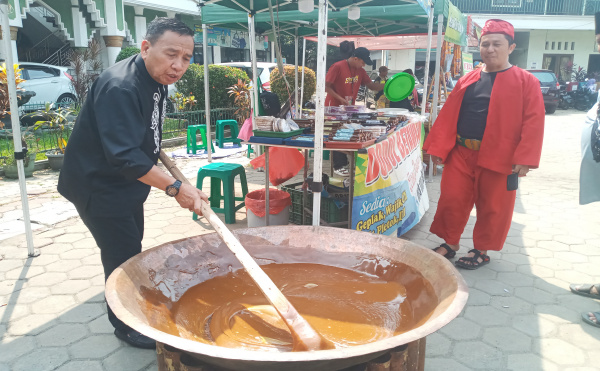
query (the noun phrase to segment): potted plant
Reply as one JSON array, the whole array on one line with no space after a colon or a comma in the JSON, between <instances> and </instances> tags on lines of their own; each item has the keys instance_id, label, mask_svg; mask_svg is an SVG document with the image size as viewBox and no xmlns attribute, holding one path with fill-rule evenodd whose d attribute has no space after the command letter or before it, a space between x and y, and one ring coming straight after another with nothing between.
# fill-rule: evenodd
<instances>
[{"instance_id":1,"label":"potted plant","mask_svg":"<svg viewBox=\"0 0 600 371\"><path fill-rule=\"evenodd\" d=\"M70 131L70 124L72 120L72 116L73 110L69 108L61 108L55 109L53 104L47 103L44 109L25 115L25 117L34 118L35 122L33 126L33 130L45 131L49 134L56 145L55 149L45 152L50 166L52 170L61 170L67 141Z\"/></svg>"},{"instance_id":2,"label":"potted plant","mask_svg":"<svg viewBox=\"0 0 600 371\"><path fill-rule=\"evenodd\" d=\"M0 129L11 129L10 106L10 99L8 89L7 76L5 67L0 65ZM14 68L16 83L17 103L19 107L27 103L37 93L30 91L26 91L19 86L26 80L21 78L20 70L15 63Z\"/></svg>"},{"instance_id":3,"label":"potted plant","mask_svg":"<svg viewBox=\"0 0 600 371\"><path fill-rule=\"evenodd\" d=\"M26 153L23 162L25 177L32 177L35 167L35 163L37 152L32 150L35 146L36 139L32 132L27 128L22 133L21 141L22 141L23 150ZM18 177L18 173L17 162L14 157L14 147L11 136L8 137L12 140L9 142L8 151L9 155L4 157L4 163L3 170L6 178L17 179Z\"/></svg>"},{"instance_id":4,"label":"potted plant","mask_svg":"<svg viewBox=\"0 0 600 371\"><path fill-rule=\"evenodd\" d=\"M11 129L10 104L10 95L9 97L6 69L4 66L0 66L0 129ZM4 160L3 170L6 178L18 178L17 163L14 157L14 144L11 130L3 130L3 135L8 141L7 149L4 156L0 157ZM35 96L35 92L27 92L18 86L25 81L21 77L20 73L21 69L15 63L14 68L16 81L17 99L18 107L28 102L31 97ZM26 177L32 176L34 168L36 155L36 151L27 152L24 159L25 173ZM21 141L25 152L28 147L32 149L35 142L33 134L27 129L22 132Z\"/></svg>"}]
</instances>

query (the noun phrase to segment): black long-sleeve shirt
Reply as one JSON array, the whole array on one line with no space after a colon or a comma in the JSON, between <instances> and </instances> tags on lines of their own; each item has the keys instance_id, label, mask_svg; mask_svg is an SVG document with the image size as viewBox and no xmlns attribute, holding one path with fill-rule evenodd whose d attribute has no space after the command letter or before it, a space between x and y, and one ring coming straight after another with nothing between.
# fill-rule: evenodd
<instances>
[{"instance_id":1,"label":"black long-sleeve shirt","mask_svg":"<svg viewBox=\"0 0 600 371\"><path fill-rule=\"evenodd\" d=\"M465 93L460 110L457 126L457 134L464 138L482 140L486 125L493 85L498 73L506 70L494 72L481 72L480 80L468 87Z\"/></svg>"},{"instance_id":2,"label":"black long-sleeve shirt","mask_svg":"<svg viewBox=\"0 0 600 371\"><path fill-rule=\"evenodd\" d=\"M130 212L145 201L151 188L137 179L148 173L158 160L162 136L162 129L166 108L167 87L157 82L150 76L140 55L136 55L118 63L104 71L91 87L77 120L65 151L65 156L58 183L58 191L79 208L85 208L91 215L104 216L122 215Z\"/></svg>"}]
</instances>

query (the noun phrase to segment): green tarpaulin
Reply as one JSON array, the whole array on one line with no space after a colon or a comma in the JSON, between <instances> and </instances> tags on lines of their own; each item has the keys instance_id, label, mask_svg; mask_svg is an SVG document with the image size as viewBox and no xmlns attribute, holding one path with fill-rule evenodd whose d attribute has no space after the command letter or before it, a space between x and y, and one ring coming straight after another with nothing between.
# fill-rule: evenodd
<instances>
[{"instance_id":1,"label":"green tarpaulin","mask_svg":"<svg viewBox=\"0 0 600 371\"><path fill-rule=\"evenodd\" d=\"M399 34L418 34L427 33L427 14L421 5L415 1L387 0L375 0L360 4L360 17L357 21L349 20L346 6L351 5L352 1L343 0L337 1L332 0L328 15L328 35L332 36L349 35L364 35L373 36ZM238 1L223 0L215 2L209 2L201 9L202 22L208 25L234 29L247 29L248 13L244 8L249 9L249 1ZM274 0L275 21L279 23L279 28L283 33L295 34L297 26L299 36L306 36L315 35L317 31L318 13L317 9L310 13L303 13L297 10L297 3L280 3L278 11ZM271 34L271 21L266 0L254 1L255 9L255 26L258 34ZM439 0L443 2L448 0Z\"/></svg>"}]
</instances>

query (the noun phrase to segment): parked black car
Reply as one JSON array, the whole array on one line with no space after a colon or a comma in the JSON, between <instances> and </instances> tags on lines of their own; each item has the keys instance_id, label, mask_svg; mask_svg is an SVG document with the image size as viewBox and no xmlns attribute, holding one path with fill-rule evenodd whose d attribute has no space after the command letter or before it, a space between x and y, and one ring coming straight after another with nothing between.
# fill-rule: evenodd
<instances>
[{"instance_id":1,"label":"parked black car","mask_svg":"<svg viewBox=\"0 0 600 371\"><path fill-rule=\"evenodd\" d=\"M558 80L556 76L553 71L547 70L539 70L526 70L533 74L540 82L542 92L544 100L545 108L547 114L551 114L555 112L557 108L559 102L560 86Z\"/></svg>"}]
</instances>

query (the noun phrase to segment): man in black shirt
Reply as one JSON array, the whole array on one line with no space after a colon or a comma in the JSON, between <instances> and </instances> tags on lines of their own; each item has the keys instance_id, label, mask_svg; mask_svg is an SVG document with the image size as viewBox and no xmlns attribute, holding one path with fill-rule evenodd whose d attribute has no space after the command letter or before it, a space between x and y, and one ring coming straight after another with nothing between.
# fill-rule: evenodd
<instances>
[{"instance_id":1,"label":"man in black shirt","mask_svg":"<svg viewBox=\"0 0 600 371\"><path fill-rule=\"evenodd\" d=\"M505 71L513 67L510 67L503 70L492 72L488 72L482 71L480 80L467 87L460 110L457 126L457 135L464 139L474 139L478 141L482 141L486 125L492 90L497 74Z\"/></svg>"},{"instance_id":2,"label":"man in black shirt","mask_svg":"<svg viewBox=\"0 0 600 371\"><path fill-rule=\"evenodd\" d=\"M161 170L156 166L161 148L162 128L166 112L167 99L167 86L179 80L189 65L194 49L193 31L179 20L166 18L158 18L148 24L146 37L141 46L141 53L120 62L103 72L92 86L79 115L65 152L64 164L59 177L58 190L62 195L74 204L81 218L92 234L101 252L101 258L106 279L120 265L133 256L141 252L144 227L143 205L152 187L159 188L175 199L182 207L200 214L202 200L207 201L207 196L195 187L181 183ZM108 316L117 337L136 347L152 349L156 346L153 340L132 329L119 320L108 306Z\"/></svg>"}]
</instances>

